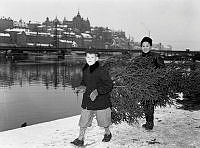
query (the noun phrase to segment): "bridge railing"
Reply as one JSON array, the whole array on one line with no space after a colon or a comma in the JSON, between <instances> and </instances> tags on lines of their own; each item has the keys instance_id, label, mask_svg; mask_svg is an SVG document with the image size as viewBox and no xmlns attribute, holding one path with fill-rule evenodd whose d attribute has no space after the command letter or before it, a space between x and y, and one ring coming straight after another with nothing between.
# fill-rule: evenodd
<instances>
[{"instance_id":1,"label":"bridge railing","mask_svg":"<svg viewBox=\"0 0 200 148\"><path fill-rule=\"evenodd\" d=\"M19 46L0 46L0 51L4 51L8 52L8 51L16 53L23 53L24 51L35 52L45 52L43 51L50 52L60 52L64 54L67 52L78 51L83 51L88 50L88 48L72 47L65 48L61 48L42 46L30 46L32 47L23 46L17 47ZM153 50L153 52L156 52L160 54L167 59L180 58L191 58L195 59L200 60L200 51L191 51L185 50L187 51L173 50ZM140 53L143 51L139 49L135 50L129 49L106 49L94 48L99 52L110 52L110 53L114 52L129 53Z\"/></svg>"}]
</instances>

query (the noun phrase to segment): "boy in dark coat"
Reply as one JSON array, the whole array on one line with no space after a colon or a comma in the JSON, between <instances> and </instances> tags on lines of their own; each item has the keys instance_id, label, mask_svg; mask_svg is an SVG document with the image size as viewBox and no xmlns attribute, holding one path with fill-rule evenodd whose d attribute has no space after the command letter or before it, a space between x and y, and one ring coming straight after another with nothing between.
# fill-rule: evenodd
<instances>
[{"instance_id":1,"label":"boy in dark coat","mask_svg":"<svg viewBox=\"0 0 200 148\"><path fill-rule=\"evenodd\" d=\"M154 53L150 51L152 46L152 39L148 37L144 37L141 41L141 45L142 51L141 58L146 61L146 64L144 64L146 68L155 68L155 69L159 68L163 68L164 66L164 61L159 54L155 53ZM155 103L157 102L153 102L151 101L147 100L143 102L142 103L142 104L146 120L146 123L141 126L147 130L152 130L154 125L154 111Z\"/></svg>"},{"instance_id":2,"label":"boy in dark coat","mask_svg":"<svg viewBox=\"0 0 200 148\"><path fill-rule=\"evenodd\" d=\"M109 127L112 123L111 122L111 107L110 92L112 91L113 85L112 81L107 71L102 67L100 65L98 61L99 57L95 50L93 49L89 49L91 50L86 51L86 63L83 69L83 76L81 84L83 86L85 86L85 91L83 95L81 116L79 122L80 130L78 138L71 142L73 144L77 146L83 146L84 144L84 138L86 129L91 126L94 115L96 115L97 122L99 127L104 127L105 131L104 137L102 141L106 142L110 141L112 135L109 129Z\"/></svg>"}]
</instances>

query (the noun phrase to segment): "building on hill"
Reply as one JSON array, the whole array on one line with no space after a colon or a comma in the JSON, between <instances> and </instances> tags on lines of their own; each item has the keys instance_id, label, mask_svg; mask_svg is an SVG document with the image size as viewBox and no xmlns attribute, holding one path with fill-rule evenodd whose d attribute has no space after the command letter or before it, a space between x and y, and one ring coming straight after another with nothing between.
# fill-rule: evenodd
<instances>
[{"instance_id":1,"label":"building on hill","mask_svg":"<svg viewBox=\"0 0 200 148\"><path fill-rule=\"evenodd\" d=\"M43 23L37 22L33 22L29 21L27 24L21 20L19 22L13 21L10 19L0 19L0 29L5 33L10 33L10 40L12 44L19 44L19 46L23 46L27 44L32 45L48 44L55 47L59 47L59 43L63 47L68 47L71 43L75 47L89 47L91 46L97 48L120 48L125 49L130 47L130 40L126 39L125 32L121 31L116 31L110 30L107 26L106 28L102 27L91 27L89 19L83 19L78 11L77 15L73 17L71 21L67 20L65 16L63 21L59 21L56 16L55 19L51 20L47 17Z\"/></svg>"},{"instance_id":2,"label":"building on hill","mask_svg":"<svg viewBox=\"0 0 200 148\"><path fill-rule=\"evenodd\" d=\"M91 29L91 33L93 37L93 41L92 42L93 47L100 48L104 48L104 45L103 32L105 29L104 27L99 27L95 26L97 27L92 27Z\"/></svg>"},{"instance_id":3,"label":"building on hill","mask_svg":"<svg viewBox=\"0 0 200 148\"><path fill-rule=\"evenodd\" d=\"M6 29L12 29L14 27L13 24L13 20L10 18L6 18L2 17L4 18L0 18L0 32L4 32Z\"/></svg>"},{"instance_id":4,"label":"building on hill","mask_svg":"<svg viewBox=\"0 0 200 148\"><path fill-rule=\"evenodd\" d=\"M107 26L106 28L102 27L95 27L91 29L91 33L93 36L93 46L97 48L105 48L126 49L130 48L130 44L129 46L130 39L127 39L125 35L125 32L121 31L114 31L110 30Z\"/></svg>"},{"instance_id":5,"label":"building on hill","mask_svg":"<svg viewBox=\"0 0 200 148\"><path fill-rule=\"evenodd\" d=\"M56 17L53 21L53 25L52 23L53 26L60 25L62 24L57 17L56 15Z\"/></svg>"},{"instance_id":6,"label":"building on hill","mask_svg":"<svg viewBox=\"0 0 200 148\"><path fill-rule=\"evenodd\" d=\"M113 31L113 36L116 37L122 38L126 38L125 32L123 31Z\"/></svg>"},{"instance_id":7,"label":"building on hill","mask_svg":"<svg viewBox=\"0 0 200 148\"><path fill-rule=\"evenodd\" d=\"M0 43L1 47L3 42L4 45L8 45L11 44L11 40L10 35L9 33L0 33Z\"/></svg>"},{"instance_id":8,"label":"building on hill","mask_svg":"<svg viewBox=\"0 0 200 148\"><path fill-rule=\"evenodd\" d=\"M70 21L65 18L67 17L64 17L63 22L62 24L65 25L69 26L67 27L69 28L73 28L73 21Z\"/></svg>"},{"instance_id":9,"label":"building on hill","mask_svg":"<svg viewBox=\"0 0 200 148\"><path fill-rule=\"evenodd\" d=\"M18 40L17 34L23 32L28 32L29 30L30 29L18 28L13 28L11 29L7 29L6 28L5 33L9 33L10 35L10 39L12 44L17 44L17 40Z\"/></svg>"},{"instance_id":10,"label":"building on hill","mask_svg":"<svg viewBox=\"0 0 200 148\"><path fill-rule=\"evenodd\" d=\"M86 47L87 48L92 46L92 36L90 34L86 33L81 33L82 38L83 42L82 47Z\"/></svg>"},{"instance_id":11,"label":"building on hill","mask_svg":"<svg viewBox=\"0 0 200 148\"><path fill-rule=\"evenodd\" d=\"M75 29L79 31L81 33L85 32L86 31L90 31L90 22L87 17L87 20L84 20L81 16L79 12L79 10L77 16L74 17L72 21L73 23L73 29Z\"/></svg>"},{"instance_id":12,"label":"building on hill","mask_svg":"<svg viewBox=\"0 0 200 148\"><path fill-rule=\"evenodd\" d=\"M111 48L120 49L128 49L129 47L129 40L125 39L126 38L114 37L112 41Z\"/></svg>"},{"instance_id":13,"label":"building on hill","mask_svg":"<svg viewBox=\"0 0 200 148\"><path fill-rule=\"evenodd\" d=\"M112 41L112 31L110 29L106 28L102 33L102 36L104 43L111 43Z\"/></svg>"},{"instance_id":14,"label":"building on hill","mask_svg":"<svg viewBox=\"0 0 200 148\"><path fill-rule=\"evenodd\" d=\"M41 23L37 22L33 22L29 21L30 22L26 25L28 25L28 29L33 32L39 32L39 30L38 26L41 26Z\"/></svg>"},{"instance_id":15,"label":"building on hill","mask_svg":"<svg viewBox=\"0 0 200 148\"><path fill-rule=\"evenodd\" d=\"M18 21L13 21L13 24L14 28L28 28L28 26L26 22L25 22L21 19Z\"/></svg>"},{"instance_id":16,"label":"building on hill","mask_svg":"<svg viewBox=\"0 0 200 148\"><path fill-rule=\"evenodd\" d=\"M42 25L48 26L52 26L52 22L48 19L50 18L48 16L45 21L45 22L42 23Z\"/></svg>"},{"instance_id":17,"label":"building on hill","mask_svg":"<svg viewBox=\"0 0 200 148\"><path fill-rule=\"evenodd\" d=\"M25 31L18 33L17 36L17 45L20 46L47 46L51 47L56 45L55 44L54 36L49 33L32 32L23 32ZM57 47L65 48L70 47L72 47L72 44L76 44L72 41L70 41L63 39L62 40L60 35L57 41L58 43L57 42Z\"/></svg>"},{"instance_id":18,"label":"building on hill","mask_svg":"<svg viewBox=\"0 0 200 148\"><path fill-rule=\"evenodd\" d=\"M46 19L41 25L44 25L48 27L48 28L55 27L56 25L60 25L64 24L60 21L59 20L57 17L56 15L56 18L54 20L50 20L48 16Z\"/></svg>"}]
</instances>

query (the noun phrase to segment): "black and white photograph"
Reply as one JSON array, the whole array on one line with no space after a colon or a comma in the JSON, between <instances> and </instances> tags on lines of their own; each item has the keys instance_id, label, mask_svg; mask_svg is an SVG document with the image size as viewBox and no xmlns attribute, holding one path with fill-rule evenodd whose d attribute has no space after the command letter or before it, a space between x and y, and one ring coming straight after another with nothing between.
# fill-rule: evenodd
<instances>
[{"instance_id":1,"label":"black and white photograph","mask_svg":"<svg viewBox=\"0 0 200 148\"><path fill-rule=\"evenodd\" d=\"M0 148L200 148L200 15L200 0L1 0L0 5Z\"/></svg>"}]
</instances>

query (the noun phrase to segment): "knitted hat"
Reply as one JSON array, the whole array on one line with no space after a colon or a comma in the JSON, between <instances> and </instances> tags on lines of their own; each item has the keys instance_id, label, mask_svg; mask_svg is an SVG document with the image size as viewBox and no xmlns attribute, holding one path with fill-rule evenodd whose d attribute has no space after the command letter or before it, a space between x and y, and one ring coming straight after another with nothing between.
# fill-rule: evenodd
<instances>
[{"instance_id":1,"label":"knitted hat","mask_svg":"<svg viewBox=\"0 0 200 148\"><path fill-rule=\"evenodd\" d=\"M144 37L141 41L140 47L141 46L142 47L143 42L147 42L151 45L149 46L152 46L152 39L149 37Z\"/></svg>"}]
</instances>

